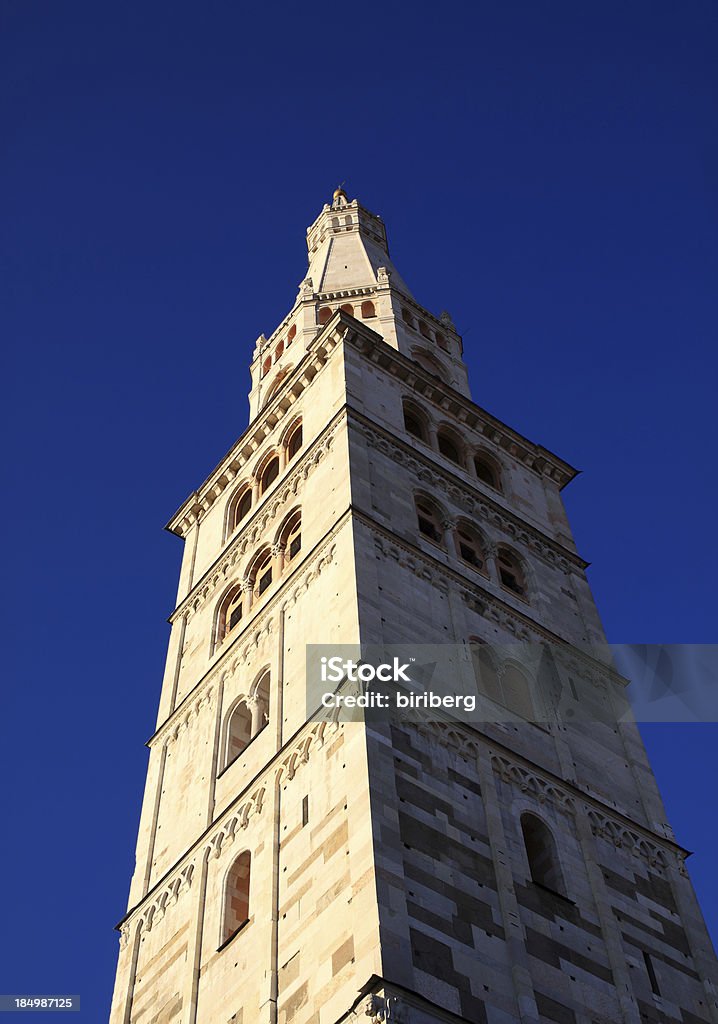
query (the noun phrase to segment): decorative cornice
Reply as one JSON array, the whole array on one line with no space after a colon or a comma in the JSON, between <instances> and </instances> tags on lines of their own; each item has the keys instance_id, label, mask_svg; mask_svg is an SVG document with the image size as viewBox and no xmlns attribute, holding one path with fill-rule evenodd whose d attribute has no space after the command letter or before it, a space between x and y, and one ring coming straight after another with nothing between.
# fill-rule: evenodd
<instances>
[{"instance_id":1,"label":"decorative cornice","mask_svg":"<svg viewBox=\"0 0 718 1024\"><path fill-rule=\"evenodd\" d=\"M173 622L181 616L185 616L188 622L193 615L219 587L230 580L233 569L249 550L259 543L268 527L279 518L285 505L302 491L307 480L319 463L331 448L343 417L343 408L308 448L298 456L294 465L278 487L256 510L245 526L229 544L215 562L195 584L169 617L169 621Z\"/></svg>"},{"instance_id":2,"label":"decorative cornice","mask_svg":"<svg viewBox=\"0 0 718 1024\"><path fill-rule=\"evenodd\" d=\"M412 728L435 742L439 731L442 735L442 741L449 743L464 756L477 758L483 749L487 749L494 772L500 779L541 804L548 802L560 812L568 816L574 816L580 811L587 816L593 835L607 839L616 846L645 861L651 868L662 871L668 869L672 862L682 876L686 874L685 862L688 852L672 840L615 813L596 797L523 759L493 739L468 729L460 722L435 722L430 725L426 723L414 723Z\"/></svg>"},{"instance_id":3,"label":"decorative cornice","mask_svg":"<svg viewBox=\"0 0 718 1024\"><path fill-rule=\"evenodd\" d=\"M550 802L560 811L569 816L575 814L576 808L574 801L565 789L556 785L553 781L500 753L492 752L490 756L493 769L498 776L505 782L518 788L540 804Z\"/></svg>"},{"instance_id":4,"label":"decorative cornice","mask_svg":"<svg viewBox=\"0 0 718 1024\"><path fill-rule=\"evenodd\" d=\"M350 420L354 420L360 425L359 429L370 445L406 467L415 475L418 483L437 487L464 510L466 514L502 530L514 542L522 544L532 553L548 564L566 573L574 566L584 571L589 563L546 534L476 488L416 449L375 424L350 407Z\"/></svg>"},{"instance_id":5,"label":"decorative cornice","mask_svg":"<svg viewBox=\"0 0 718 1024\"><path fill-rule=\"evenodd\" d=\"M167 746L176 741L185 729L189 729L205 707L212 708L212 699L214 695L214 685L210 684L199 692L194 692L189 695L189 699L183 702L177 710L177 714L172 717L172 727L166 730L164 739Z\"/></svg>"},{"instance_id":6,"label":"decorative cornice","mask_svg":"<svg viewBox=\"0 0 718 1024\"><path fill-rule=\"evenodd\" d=\"M636 830L629 827L600 810L586 807L592 833L597 837L607 840L617 848L622 849L646 861L650 867L662 871L668 868L668 860L665 850L651 838L647 838ZM680 855L673 848L680 874L687 874L685 867L685 856Z\"/></svg>"}]
</instances>

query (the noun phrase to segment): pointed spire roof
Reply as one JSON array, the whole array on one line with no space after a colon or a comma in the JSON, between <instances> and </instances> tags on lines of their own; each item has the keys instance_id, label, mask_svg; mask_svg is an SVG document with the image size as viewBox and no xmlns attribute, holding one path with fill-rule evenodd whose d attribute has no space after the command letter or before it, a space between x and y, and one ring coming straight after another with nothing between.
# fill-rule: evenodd
<instances>
[{"instance_id":1,"label":"pointed spire roof","mask_svg":"<svg viewBox=\"0 0 718 1024\"><path fill-rule=\"evenodd\" d=\"M348 289L374 286L378 283L380 269L386 269L390 276L391 285L411 298L411 292L390 259L385 227L381 219L360 205L356 199L350 202L341 186L335 190L331 205L327 204L307 232L309 263L307 277L311 279L314 292L322 294L341 292Z\"/></svg>"}]
</instances>

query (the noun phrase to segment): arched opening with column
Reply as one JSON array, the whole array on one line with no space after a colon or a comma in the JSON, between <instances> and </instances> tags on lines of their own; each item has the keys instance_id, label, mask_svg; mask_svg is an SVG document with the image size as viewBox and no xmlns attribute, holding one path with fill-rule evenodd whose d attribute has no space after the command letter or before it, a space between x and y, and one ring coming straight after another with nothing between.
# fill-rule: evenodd
<instances>
[{"instance_id":1,"label":"arched opening with column","mask_svg":"<svg viewBox=\"0 0 718 1024\"><path fill-rule=\"evenodd\" d=\"M231 705L225 717L223 730L222 751L220 758L220 773L230 766L269 723L270 713L270 670L266 667L259 674L248 695L239 696Z\"/></svg>"},{"instance_id":2,"label":"arched opening with column","mask_svg":"<svg viewBox=\"0 0 718 1024\"><path fill-rule=\"evenodd\" d=\"M215 617L213 650L216 650L234 632L239 630L245 611L245 592L242 584L238 582L229 588L219 603Z\"/></svg>"},{"instance_id":3,"label":"arched opening with column","mask_svg":"<svg viewBox=\"0 0 718 1024\"><path fill-rule=\"evenodd\" d=\"M301 550L302 538L302 520L301 509L297 508L286 517L278 533L276 544L280 563L277 567L277 574L281 575L297 556Z\"/></svg>"},{"instance_id":4,"label":"arched opening with column","mask_svg":"<svg viewBox=\"0 0 718 1024\"><path fill-rule=\"evenodd\" d=\"M256 602L270 587L274 578L274 562L271 548L266 544L255 553L248 567L246 579L247 583L247 588L251 595L252 603Z\"/></svg>"},{"instance_id":5,"label":"arched opening with column","mask_svg":"<svg viewBox=\"0 0 718 1024\"><path fill-rule=\"evenodd\" d=\"M520 556L512 549L505 545L501 545L497 550L496 561L500 584L503 588L527 601L527 583L524 563Z\"/></svg>"},{"instance_id":6,"label":"arched opening with column","mask_svg":"<svg viewBox=\"0 0 718 1024\"><path fill-rule=\"evenodd\" d=\"M264 669L260 674L251 691L250 707L252 712L252 739L256 736L268 725L270 718L270 669Z\"/></svg>"},{"instance_id":7,"label":"arched opening with column","mask_svg":"<svg viewBox=\"0 0 718 1024\"><path fill-rule=\"evenodd\" d=\"M464 520L459 520L454 532L454 539L457 553L460 559L482 574L487 575L485 548L485 542L480 532L470 523Z\"/></svg>"}]
</instances>

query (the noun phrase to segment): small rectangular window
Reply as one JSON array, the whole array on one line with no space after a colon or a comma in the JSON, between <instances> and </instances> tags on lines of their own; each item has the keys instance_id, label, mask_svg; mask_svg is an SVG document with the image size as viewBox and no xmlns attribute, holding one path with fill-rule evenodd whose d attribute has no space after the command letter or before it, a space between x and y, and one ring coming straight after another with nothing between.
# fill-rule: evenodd
<instances>
[{"instance_id":1,"label":"small rectangular window","mask_svg":"<svg viewBox=\"0 0 718 1024\"><path fill-rule=\"evenodd\" d=\"M308 795L305 795L302 802L302 827L306 826L308 822L309 818L309 799Z\"/></svg>"},{"instance_id":2,"label":"small rectangular window","mask_svg":"<svg viewBox=\"0 0 718 1024\"><path fill-rule=\"evenodd\" d=\"M232 630L242 618L242 606L240 605L233 610L230 616L229 623L229 630Z\"/></svg>"},{"instance_id":3,"label":"small rectangular window","mask_svg":"<svg viewBox=\"0 0 718 1024\"><path fill-rule=\"evenodd\" d=\"M290 545L289 551L289 555L290 559L294 558L298 554L301 549L301 534L299 534L295 537L294 537Z\"/></svg>"}]
</instances>

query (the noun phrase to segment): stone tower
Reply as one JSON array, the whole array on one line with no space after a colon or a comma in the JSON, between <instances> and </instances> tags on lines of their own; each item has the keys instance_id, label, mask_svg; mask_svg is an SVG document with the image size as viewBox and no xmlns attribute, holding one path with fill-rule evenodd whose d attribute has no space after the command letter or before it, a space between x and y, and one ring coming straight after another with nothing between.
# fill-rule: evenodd
<instances>
[{"instance_id":1,"label":"stone tower","mask_svg":"<svg viewBox=\"0 0 718 1024\"><path fill-rule=\"evenodd\" d=\"M149 742L150 758L127 914L123 920L111 1024L327 1024L380 1021L428 1024L716 1022L715 960L707 933L635 726L616 723L599 712L623 683L607 663L591 652L604 636L559 492L575 475L570 465L472 403L460 338L449 315L434 316L418 304L390 260L383 221L338 190L307 232L309 267L290 312L269 338L260 335L252 356L249 426L167 525L185 544L156 730ZM454 645L465 654L486 713L483 721L322 721L306 712L306 644L417 644ZM553 682L573 696L575 708L532 689L531 674L512 644L558 653Z\"/></svg>"}]
</instances>

